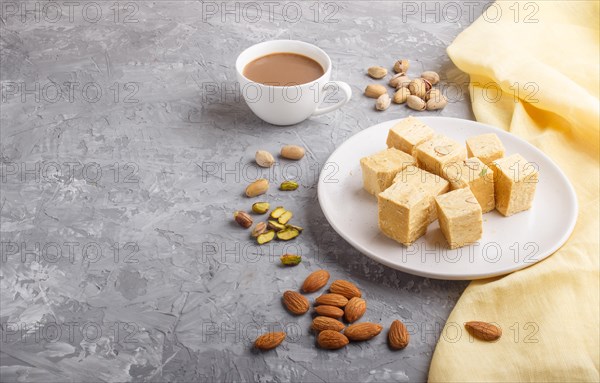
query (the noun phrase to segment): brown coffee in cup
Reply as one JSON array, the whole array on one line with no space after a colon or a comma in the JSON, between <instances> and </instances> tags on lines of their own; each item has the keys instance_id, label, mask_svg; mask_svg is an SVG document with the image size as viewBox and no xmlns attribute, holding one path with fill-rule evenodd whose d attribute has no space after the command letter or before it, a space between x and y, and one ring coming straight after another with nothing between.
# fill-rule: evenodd
<instances>
[{"instance_id":1,"label":"brown coffee in cup","mask_svg":"<svg viewBox=\"0 0 600 383\"><path fill-rule=\"evenodd\" d=\"M250 62L244 67L243 74L249 80L266 85L277 86L286 86L306 84L320 78L325 72L322 66L316 61L309 57L299 54L282 52L265 55Z\"/></svg>"}]
</instances>

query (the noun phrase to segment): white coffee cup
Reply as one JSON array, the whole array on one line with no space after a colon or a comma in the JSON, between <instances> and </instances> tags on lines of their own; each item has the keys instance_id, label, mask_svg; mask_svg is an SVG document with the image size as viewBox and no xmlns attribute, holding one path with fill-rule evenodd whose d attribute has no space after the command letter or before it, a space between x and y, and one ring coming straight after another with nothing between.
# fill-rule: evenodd
<instances>
[{"instance_id":1,"label":"white coffee cup","mask_svg":"<svg viewBox=\"0 0 600 383\"><path fill-rule=\"evenodd\" d=\"M350 86L346 82L336 81L330 81L332 63L328 55L321 49L314 45L305 42L294 40L273 40L254 45L241 52L236 61L236 69L241 92L250 109L262 120L275 125L289 125L296 124L312 116L318 116L338 109L350 100L352 93ZM318 62L323 68L325 72L320 78L305 84L289 86L278 86L266 85L252 81L244 76L243 72L246 65L257 58L274 53L294 53L306 56ZM330 106L319 107L325 97L325 93L332 90L340 90L343 94L344 99Z\"/></svg>"}]
</instances>

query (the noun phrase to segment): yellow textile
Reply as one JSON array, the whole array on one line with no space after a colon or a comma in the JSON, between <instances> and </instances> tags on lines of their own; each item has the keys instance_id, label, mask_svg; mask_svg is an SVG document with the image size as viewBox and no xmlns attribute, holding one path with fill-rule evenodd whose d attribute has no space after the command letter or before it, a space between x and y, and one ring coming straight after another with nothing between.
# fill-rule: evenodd
<instances>
[{"instance_id":1,"label":"yellow textile","mask_svg":"<svg viewBox=\"0 0 600 383\"><path fill-rule=\"evenodd\" d=\"M564 246L547 259L528 268L503 277L472 282L465 291L450 316L436 347L429 373L429 382L509 381L562 382L599 381L599 314L600 308L599 287L599 70L599 3L595 1L562 1L528 2L500 1L488 9L487 20L482 17L457 37L448 50L449 56L459 68L470 75L473 111L478 121L506 129L532 143L551 157L566 174L575 187L579 203L579 216L574 232ZM500 325L504 333L499 341L490 343L471 339L462 324L472 320L494 322ZM525 17L537 9L532 22L525 22ZM500 8L502 15L500 20L493 22ZM497 100L495 91L501 88L501 99ZM520 8L519 16L515 16L514 7ZM561 206L547 206L548 209L561 209ZM457 342L457 329L463 330Z\"/></svg>"}]
</instances>

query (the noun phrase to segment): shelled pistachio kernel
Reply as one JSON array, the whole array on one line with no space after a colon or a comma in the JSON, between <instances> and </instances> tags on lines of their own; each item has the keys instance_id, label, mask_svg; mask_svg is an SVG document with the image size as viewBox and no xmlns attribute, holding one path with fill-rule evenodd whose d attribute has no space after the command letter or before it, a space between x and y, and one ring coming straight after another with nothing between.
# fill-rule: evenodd
<instances>
[{"instance_id":1,"label":"shelled pistachio kernel","mask_svg":"<svg viewBox=\"0 0 600 383\"><path fill-rule=\"evenodd\" d=\"M273 230L269 230L260 235L256 237L257 239L257 243L261 245L266 243L269 242L274 239L275 235L275 233Z\"/></svg>"},{"instance_id":2,"label":"shelled pistachio kernel","mask_svg":"<svg viewBox=\"0 0 600 383\"><path fill-rule=\"evenodd\" d=\"M238 211L234 212L234 218L237 223L241 226L245 228L249 228L253 223L253 221L251 217L246 213L242 211Z\"/></svg>"},{"instance_id":3,"label":"shelled pistachio kernel","mask_svg":"<svg viewBox=\"0 0 600 383\"><path fill-rule=\"evenodd\" d=\"M252 205L252 211L255 213L260 214L264 214L269 210L270 206L271 205L267 202L257 202Z\"/></svg>"},{"instance_id":4,"label":"shelled pistachio kernel","mask_svg":"<svg viewBox=\"0 0 600 383\"><path fill-rule=\"evenodd\" d=\"M280 257L280 259L281 263L286 266L295 266L302 262L300 261L302 260L301 256L293 254L285 254Z\"/></svg>"},{"instance_id":5,"label":"shelled pistachio kernel","mask_svg":"<svg viewBox=\"0 0 600 383\"><path fill-rule=\"evenodd\" d=\"M267 223L263 222L260 222L256 224L251 233L252 237L256 237L255 238L264 233L267 231Z\"/></svg>"},{"instance_id":6,"label":"shelled pistachio kernel","mask_svg":"<svg viewBox=\"0 0 600 383\"><path fill-rule=\"evenodd\" d=\"M285 229L280 231L276 233L277 238L285 241L290 240L296 237L300 234L298 230L291 228L287 228Z\"/></svg>"},{"instance_id":7,"label":"shelled pistachio kernel","mask_svg":"<svg viewBox=\"0 0 600 383\"><path fill-rule=\"evenodd\" d=\"M297 182L288 180L281 183L280 188L280 190L285 191L292 191L297 189L299 185L298 184Z\"/></svg>"},{"instance_id":8,"label":"shelled pistachio kernel","mask_svg":"<svg viewBox=\"0 0 600 383\"><path fill-rule=\"evenodd\" d=\"M278 222L274 220L269 220L268 223L268 227L270 230L274 230L276 232L286 229L287 226Z\"/></svg>"},{"instance_id":9,"label":"shelled pistachio kernel","mask_svg":"<svg viewBox=\"0 0 600 383\"><path fill-rule=\"evenodd\" d=\"M281 224L285 224L292 218L293 214L291 211L286 211L278 218L278 222Z\"/></svg>"},{"instance_id":10,"label":"shelled pistachio kernel","mask_svg":"<svg viewBox=\"0 0 600 383\"><path fill-rule=\"evenodd\" d=\"M277 207L271 212L270 217L276 219L278 219L282 214L286 212L285 208L281 206Z\"/></svg>"}]
</instances>

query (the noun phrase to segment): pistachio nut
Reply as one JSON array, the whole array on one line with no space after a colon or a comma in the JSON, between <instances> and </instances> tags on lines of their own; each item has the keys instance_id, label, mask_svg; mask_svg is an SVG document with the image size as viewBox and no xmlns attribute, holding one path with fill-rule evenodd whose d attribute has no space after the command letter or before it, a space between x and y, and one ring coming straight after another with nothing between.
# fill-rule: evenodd
<instances>
[{"instance_id":1,"label":"pistachio nut","mask_svg":"<svg viewBox=\"0 0 600 383\"><path fill-rule=\"evenodd\" d=\"M270 217L276 219L280 217L286 211L284 207L280 206L278 207L277 207L271 212Z\"/></svg>"},{"instance_id":2,"label":"pistachio nut","mask_svg":"<svg viewBox=\"0 0 600 383\"><path fill-rule=\"evenodd\" d=\"M424 100L417 96L413 95L409 95L406 100L408 107L414 110L421 111L426 109L426 103Z\"/></svg>"},{"instance_id":3,"label":"pistachio nut","mask_svg":"<svg viewBox=\"0 0 600 383\"><path fill-rule=\"evenodd\" d=\"M384 111L384 110L388 109L391 103L391 99L389 95L386 93L380 96L376 101L375 108L380 111Z\"/></svg>"},{"instance_id":4,"label":"pistachio nut","mask_svg":"<svg viewBox=\"0 0 600 383\"><path fill-rule=\"evenodd\" d=\"M255 160L257 164L258 165L266 168L270 167L274 164L275 160L272 154L267 151L262 150L258 150L255 155Z\"/></svg>"},{"instance_id":5,"label":"pistachio nut","mask_svg":"<svg viewBox=\"0 0 600 383\"><path fill-rule=\"evenodd\" d=\"M274 239L275 235L275 232L271 230L270 230L261 234L256 237L257 241L257 243L261 245L265 243L269 242Z\"/></svg>"},{"instance_id":6,"label":"pistachio nut","mask_svg":"<svg viewBox=\"0 0 600 383\"><path fill-rule=\"evenodd\" d=\"M409 60L403 59L399 60L397 60L394 65L394 71L397 73L405 73L408 71L409 67Z\"/></svg>"},{"instance_id":7,"label":"pistachio nut","mask_svg":"<svg viewBox=\"0 0 600 383\"><path fill-rule=\"evenodd\" d=\"M305 153L305 149L303 147L295 145L286 145L281 148L281 149L280 153L281 157L288 159L295 160L299 160L304 157Z\"/></svg>"},{"instance_id":8,"label":"pistachio nut","mask_svg":"<svg viewBox=\"0 0 600 383\"><path fill-rule=\"evenodd\" d=\"M259 179L255 181L249 185L248 186L245 191L245 194L249 197L255 197L262 194L266 193L269 187L269 181L263 178L264 179Z\"/></svg>"},{"instance_id":9,"label":"pistachio nut","mask_svg":"<svg viewBox=\"0 0 600 383\"><path fill-rule=\"evenodd\" d=\"M270 206L271 205L267 202L257 202L253 204L251 208L254 213L260 214L264 214L269 210Z\"/></svg>"},{"instance_id":10,"label":"pistachio nut","mask_svg":"<svg viewBox=\"0 0 600 383\"><path fill-rule=\"evenodd\" d=\"M298 265L301 261L302 260L301 256L293 254L285 254L280 257L280 259L281 263L286 266L294 266Z\"/></svg>"},{"instance_id":11,"label":"pistachio nut","mask_svg":"<svg viewBox=\"0 0 600 383\"><path fill-rule=\"evenodd\" d=\"M368 68L367 72L369 76L375 79L380 79L386 76L387 75L387 71L388 70L383 67L379 66L375 66Z\"/></svg>"},{"instance_id":12,"label":"pistachio nut","mask_svg":"<svg viewBox=\"0 0 600 383\"><path fill-rule=\"evenodd\" d=\"M419 96L417 97L424 98L427 93L431 88L431 83L427 80L422 78L418 78L411 81L408 87L412 95Z\"/></svg>"},{"instance_id":13,"label":"pistachio nut","mask_svg":"<svg viewBox=\"0 0 600 383\"><path fill-rule=\"evenodd\" d=\"M241 226L245 228L249 228L253 223L253 221L251 217L246 213L242 211L238 211L234 212L234 218L237 223Z\"/></svg>"},{"instance_id":14,"label":"pistachio nut","mask_svg":"<svg viewBox=\"0 0 600 383\"><path fill-rule=\"evenodd\" d=\"M280 188L280 190L285 191L292 191L297 189L299 185L298 184L297 182L288 180L281 183Z\"/></svg>"},{"instance_id":15,"label":"pistachio nut","mask_svg":"<svg viewBox=\"0 0 600 383\"><path fill-rule=\"evenodd\" d=\"M296 229L291 228L287 228L287 229L280 231L276 233L278 239L283 240L285 241L290 240L296 237L300 234Z\"/></svg>"},{"instance_id":16,"label":"pistachio nut","mask_svg":"<svg viewBox=\"0 0 600 383\"><path fill-rule=\"evenodd\" d=\"M366 86L364 93L366 97L378 99L382 94L383 94L387 93L387 89L383 85L377 84L371 84Z\"/></svg>"},{"instance_id":17,"label":"pistachio nut","mask_svg":"<svg viewBox=\"0 0 600 383\"><path fill-rule=\"evenodd\" d=\"M284 230L287 226L278 222L274 220L269 220L268 223L268 228L276 232L282 230Z\"/></svg>"},{"instance_id":18,"label":"pistachio nut","mask_svg":"<svg viewBox=\"0 0 600 383\"><path fill-rule=\"evenodd\" d=\"M398 73L392 77L388 83L392 88L398 89L402 87L407 87L410 82L410 78L403 73Z\"/></svg>"},{"instance_id":19,"label":"pistachio nut","mask_svg":"<svg viewBox=\"0 0 600 383\"><path fill-rule=\"evenodd\" d=\"M439 74L433 71L426 71L421 74L421 77L429 81L432 85L436 85L440 80Z\"/></svg>"},{"instance_id":20,"label":"pistachio nut","mask_svg":"<svg viewBox=\"0 0 600 383\"><path fill-rule=\"evenodd\" d=\"M278 222L281 224L285 224L284 225L292 218L293 214L291 211L286 211L278 218Z\"/></svg>"},{"instance_id":21,"label":"pistachio nut","mask_svg":"<svg viewBox=\"0 0 600 383\"><path fill-rule=\"evenodd\" d=\"M436 110L443 109L447 104L447 100L442 94L440 98L432 98L427 101L426 105L426 109L429 110Z\"/></svg>"},{"instance_id":22,"label":"pistachio nut","mask_svg":"<svg viewBox=\"0 0 600 383\"><path fill-rule=\"evenodd\" d=\"M251 233L252 237L258 237L259 235L264 233L267 229L267 224L264 222L260 222L256 224Z\"/></svg>"},{"instance_id":23,"label":"pistachio nut","mask_svg":"<svg viewBox=\"0 0 600 383\"><path fill-rule=\"evenodd\" d=\"M410 96L410 92L408 88L404 87L400 87L394 94L393 98L393 102L397 104L401 104L406 102L408 96Z\"/></svg>"}]
</instances>

